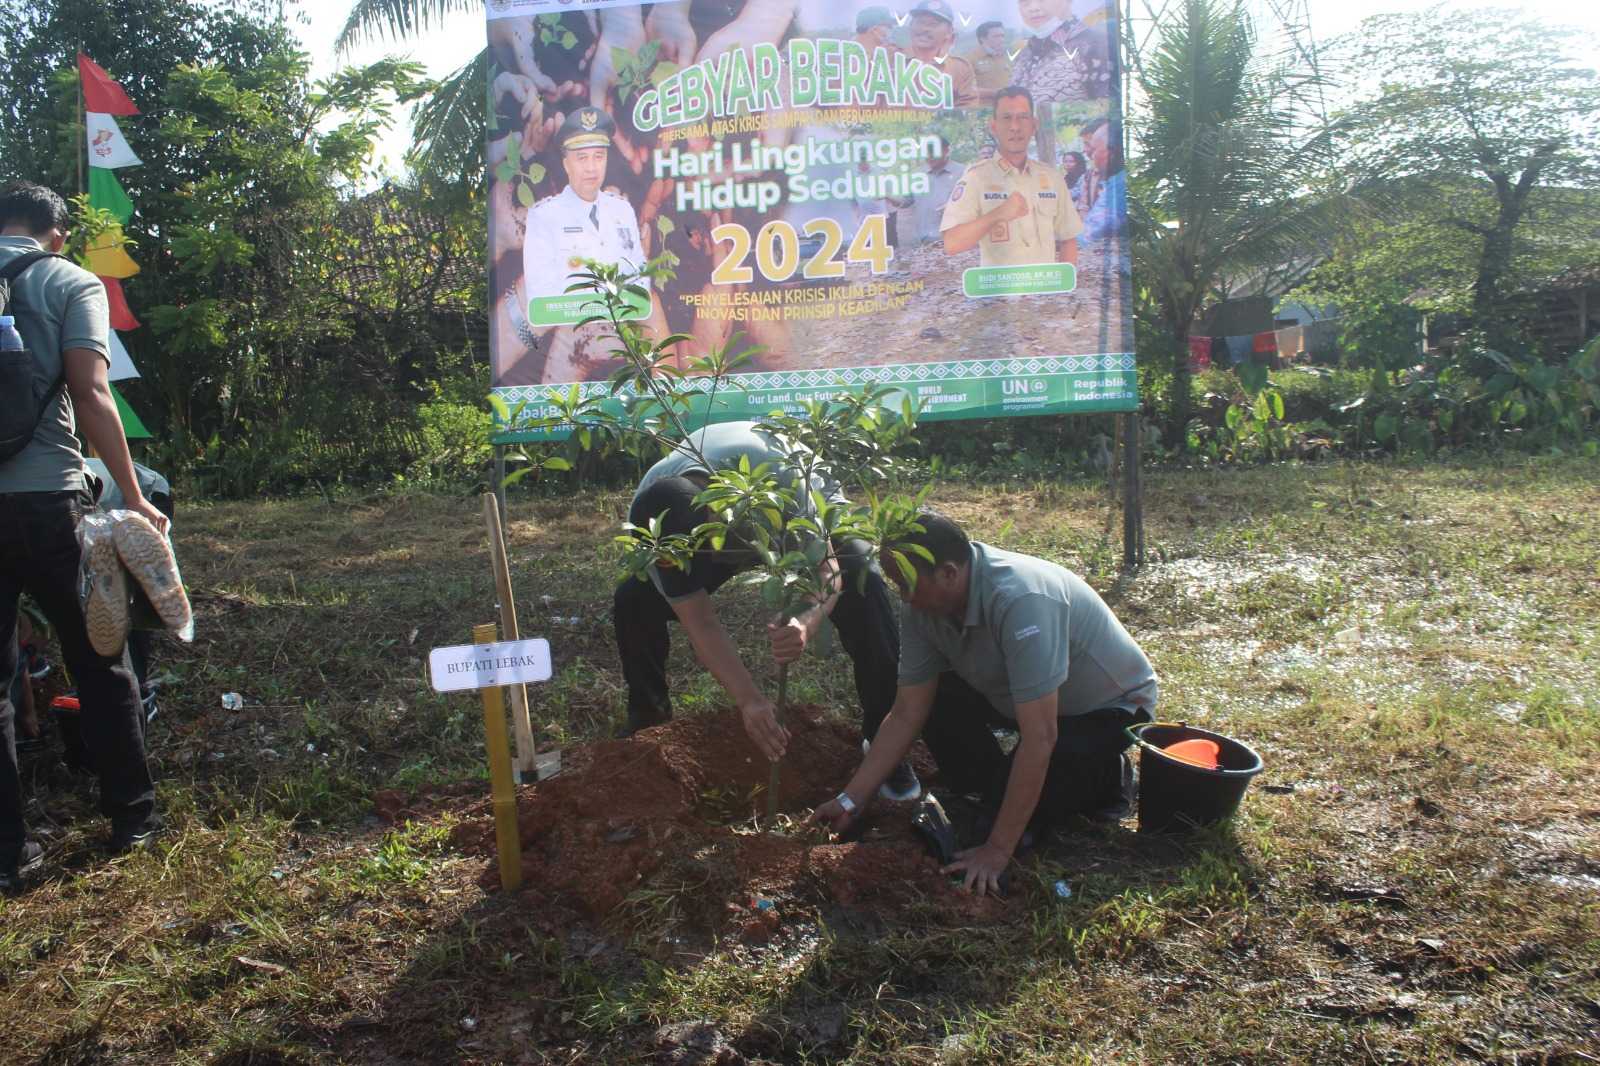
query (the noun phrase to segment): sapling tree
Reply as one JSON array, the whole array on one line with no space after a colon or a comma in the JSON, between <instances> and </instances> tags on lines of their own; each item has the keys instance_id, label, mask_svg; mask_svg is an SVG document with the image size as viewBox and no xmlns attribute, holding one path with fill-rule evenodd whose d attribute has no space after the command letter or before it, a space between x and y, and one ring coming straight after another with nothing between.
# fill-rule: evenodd
<instances>
[{"instance_id":1,"label":"sapling tree","mask_svg":"<svg viewBox=\"0 0 1600 1066\"><path fill-rule=\"evenodd\" d=\"M781 626L815 609L825 612L842 589L842 571L833 545L841 540L862 539L876 546L897 541L914 525L916 507L896 494L909 473L895 452L910 439L916 423L916 403L896 389L876 386L807 401L790 411L777 411L754 421L785 451L786 462L719 469L701 452L700 424L713 421L729 390L741 387L733 376L759 349L735 347L737 338L699 357L683 360L677 350L685 334L651 340L632 318L651 299L641 280L661 281L670 275L669 258L663 255L636 272L616 265L589 262L567 291L594 293L579 329L596 324L613 339L620 366L610 377L608 395L585 396L578 384L552 399L550 416L531 420L491 395L501 422L521 430L570 430L584 448L615 442L641 456L686 452L708 473L707 485L694 501L706 519L689 532L665 529L661 515L640 524L625 522L617 538L624 574L645 581L652 566L691 567L696 553L712 552L752 570L764 610ZM533 447L510 456L522 465L507 477L508 483L534 471L551 468L549 455ZM779 664L776 705L780 726L786 713L788 666ZM780 765L774 761L767 799L767 822L775 821ZM867 502L849 503L847 489Z\"/></svg>"}]
</instances>

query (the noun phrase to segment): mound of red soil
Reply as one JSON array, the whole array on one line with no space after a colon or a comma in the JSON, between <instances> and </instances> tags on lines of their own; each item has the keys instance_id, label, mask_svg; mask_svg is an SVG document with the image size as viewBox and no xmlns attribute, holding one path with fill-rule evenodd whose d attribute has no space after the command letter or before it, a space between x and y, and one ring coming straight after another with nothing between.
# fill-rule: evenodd
<instances>
[{"instance_id":1,"label":"mound of red soil","mask_svg":"<svg viewBox=\"0 0 1600 1066\"><path fill-rule=\"evenodd\" d=\"M790 823L790 835L756 831L754 818L764 815L770 765L746 737L738 712L683 717L625 740L599 742L563 752L564 770L552 779L520 788L517 805L525 889L599 919L614 915L631 896L665 903L678 913L695 912L714 925L729 917L748 924L752 898L773 899L784 905L830 902L882 911L928 905L966 921L1000 914L1004 907L991 900L976 900L953 889L923 848L909 824L911 805L874 804L867 839L854 843L829 843L821 831L804 832ZM829 719L813 706L792 708L786 721L792 740L780 770L779 809L797 820L838 791L861 760L856 729ZM487 802L476 804L455 832L459 845L492 859L495 849L492 816ZM485 887L498 886L497 869L491 860L484 874Z\"/></svg>"}]
</instances>

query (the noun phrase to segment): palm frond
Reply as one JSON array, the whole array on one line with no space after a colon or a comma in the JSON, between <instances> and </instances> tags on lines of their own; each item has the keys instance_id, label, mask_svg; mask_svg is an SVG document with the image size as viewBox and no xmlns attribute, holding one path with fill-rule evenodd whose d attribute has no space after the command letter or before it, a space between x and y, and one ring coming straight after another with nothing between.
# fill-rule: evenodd
<instances>
[{"instance_id":1,"label":"palm frond","mask_svg":"<svg viewBox=\"0 0 1600 1066\"><path fill-rule=\"evenodd\" d=\"M485 170L486 98L490 53L486 48L478 56L440 83L430 97L418 107L413 124L413 147L410 154L411 165L420 175L447 183L475 188L483 179Z\"/></svg>"},{"instance_id":2,"label":"palm frond","mask_svg":"<svg viewBox=\"0 0 1600 1066\"><path fill-rule=\"evenodd\" d=\"M1153 282L1167 291L1178 319L1185 321L1219 280L1260 271L1303 256L1324 243L1343 197L1328 191L1326 177L1334 164L1342 128L1337 122L1308 129L1278 88L1259 50L1249 16L1235 0L1180 0L1140 69L1146 120L1140 129L1131 192L1135 236Z\"/></svg>"},{"instance_id":3,"label":"palm frond","mask_svg":"<svg viewBox=\"0 0 1600 1066\"><path fill-rule=\"evenodd\" d=\"M335 43L336 52L342 54L355 44L385 36L395 40L416 35L430 26L443 23L448 15L454 12L480 9L481 3L474 0L356 0Z\"/></svg>"}]
</instances>

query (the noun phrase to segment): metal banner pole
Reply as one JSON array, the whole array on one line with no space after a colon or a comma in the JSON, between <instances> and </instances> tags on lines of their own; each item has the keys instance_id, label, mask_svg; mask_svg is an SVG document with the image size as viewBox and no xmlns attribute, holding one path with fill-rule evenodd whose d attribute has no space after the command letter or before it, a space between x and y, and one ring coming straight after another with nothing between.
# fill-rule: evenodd
<instances>
[{"instance_id":1,"label":"metal banner pole","mask_svg":"<svg viewBox=\"0 0 1600 1066\"><path fill-rule=\"evenodd\" d=\"M1142 479L1140 473L1140 412L1136 409L1125 414L1123 421L1124 436L1123 445L1124 508L1123 515L1123 566L1125 570L1140 567L1144 561L1144 541L1142 499Z\"/></svg>"},{"instance_id":2,"label":"metal banner pole","mask_svg":"<svg viewBox=\"0 0 1600 1066\"><path fill-rule=\"evenodd\" d=\"M491 489L498 503L500 519L502 523L507 519L507 511L505 477L506 462L505 457L505 446L496 444L493 449L493 460L491 476L492 481Z\"/></svg>"}]
</instances>

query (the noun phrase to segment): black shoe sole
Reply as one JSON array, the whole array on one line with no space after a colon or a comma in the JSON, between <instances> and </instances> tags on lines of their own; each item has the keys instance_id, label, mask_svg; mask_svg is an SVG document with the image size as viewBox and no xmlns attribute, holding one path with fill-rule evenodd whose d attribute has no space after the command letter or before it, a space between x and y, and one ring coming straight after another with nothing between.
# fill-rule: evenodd
<instances>
[{"instance_id":1,"label":"black shoe sole","mask_svg":"<svg viewBox=\"0 0 1600 1066\"><path fill-rule=\"evenodd\" d=\"M29 860L20 864L17 870L13 873L0 875L0 894L13 894L23 889L28 878L43 867L44 856L41 850Z\"/></svg>"},{"instance_id":2,"label":"black shoe sole","mask_svg":"<svg viewBox=\"0 0 1600 1066\"><path fill-rule=\"evenodd\" d=\"M106 850L113 857L121 856L147 849L156 833L152 832L136 836L125 841L113 840L107 843Z\"/></svg>"},{"instance_id":3,"label":"black shoe sole","mask_svg":"<svg viewBox=\"0 0 1600 1066\"><path fill-rule=\"evenodd\" d=\"M115 831L107 843L106 850L113 856L120 856L148 848L153 839L165 831L165 824L158 824L142 831L125 836Z\"/></svg>"}]
</instances>

